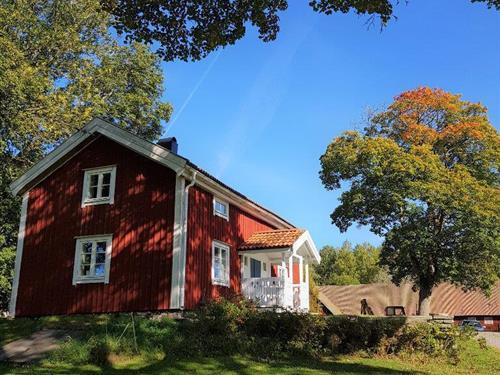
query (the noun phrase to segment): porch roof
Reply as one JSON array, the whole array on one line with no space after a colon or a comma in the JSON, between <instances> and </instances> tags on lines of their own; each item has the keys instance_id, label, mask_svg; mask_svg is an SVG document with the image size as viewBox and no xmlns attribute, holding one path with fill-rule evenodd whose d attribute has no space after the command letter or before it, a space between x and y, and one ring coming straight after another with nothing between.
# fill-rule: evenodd
<instances>
[{"instance_id":1,"label":"porch roof","mask_svg":"<svg viewBox=\"0 0 500 375\"><path fill-rule=\"evenodd\" d=\"M287 248L293 245L293 243L306 231L302 229L294 228L293 229L264 231L260 232L256 232L249 237L244 243L240 245L239 250L269 249L278 248Z\"/></svg>"},{"instance_id":2,"label":"porch roof","mask_svg":"<svg viewBox=\"0 0 500 375\"><path fill-rule=\"evenodd\" d=\"M238 249L240 253L280 252L289 252L296 254L300 251L301 254L306 256L311 261L315 263L319 263L321 259L314 243L308 231L303 229L294 228L292 229L285 229L257 232L251 235L244 243L240 245Z\"/></svg>"}]
</instances>

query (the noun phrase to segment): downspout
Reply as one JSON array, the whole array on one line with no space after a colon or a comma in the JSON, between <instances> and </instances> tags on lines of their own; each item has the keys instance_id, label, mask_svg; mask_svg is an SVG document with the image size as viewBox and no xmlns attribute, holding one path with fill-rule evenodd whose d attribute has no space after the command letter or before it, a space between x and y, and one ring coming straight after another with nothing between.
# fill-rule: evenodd
<instances>
[{"instance_id":1,"label":"downspout","mask_svg":"<svg viewBox=\"0 0 500 375\"><path fill-rule=\"evenodd\" d=\"M180 300L179 306L181 310L184 309L185 285L185 277L187 245L188 212L189 204L189 191L191 187L195 185L196 181L197 171L195 171L192 176L192 180L189 184L185 186L184 192L183 203L181 209L181 247L180 268L181 272L180 279Z\"/></svg>"}]
</instances>

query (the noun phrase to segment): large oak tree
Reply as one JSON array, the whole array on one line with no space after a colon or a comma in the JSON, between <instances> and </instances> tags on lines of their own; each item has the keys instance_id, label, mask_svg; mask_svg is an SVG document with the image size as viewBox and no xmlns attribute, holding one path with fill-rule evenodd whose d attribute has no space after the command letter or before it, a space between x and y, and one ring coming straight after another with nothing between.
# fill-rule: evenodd
<instances>
[{"instance_id":1,"label":"large oak tree","mask_svg":"<svg viewBox=\"0 0 500 375\"><path fill-rule=\"evenodd\" d=\"M279 14L288 8L288 0L117 0L101 0L103 7L114 15L114 25L118 31L126 34L128 39L148 43L156 42L159 46L156 52L166 60L199 60L218 48L233 44L245 35L247 26L251 25L257 28L260 39L266 42L276 39L279 29ZM345 13L354 12L360 15L367 15L372 21L378 17L384 26L394 17L394 7L401 1L397 0L309 0L309 4L314 11L328 15L336 12ZM500 9L500 0L461 0L486 3L489 8Z\"/></svg>"},{"instance_id":2,"label":"large oak tree","mask_svg":"<svg viewBox=\"0 0 500 375\"><path fill-rule=\"evenodd\" d=\"M10 292L19 210L19 200L11 195L8 187L12 180L95 116L105 117L120 126L149 139L155 139L161 132L161 121L168 120L172 106L160 100L163 90L163 77L158 58L143 45L136 43L126 46L119 45L109 31L111 23L110 15L102 10L98 0L69 1L65 0L7 0L0 2L0 309L6 306Z\"/></svg>"},{"instance_id":3,"label":"large oak tree","mask_svg":"<svg viewBox=\"0 0 500 375\"><path fill-rule=\"evenodd\" d=\"M321 179L326 189L339 189L348 186L341 196L339 205L331 214L332 222L345 232L353 223L369 226L374 233L385 237L382 247L381 264L386 266L396 284L409 279L419 291L419 314L428 314L433 287L443 282L450 282L461 286L465 289L481 289L487 292L500 274L500 190L499 186L500 140L498 133L488 120L486 108L480 104L463 101L460 96L437 89L419 88L399 95L387 109L372 116L367 127L361 132L348 132L333 140L321 158Z\"/></svg>"}]
</instances>

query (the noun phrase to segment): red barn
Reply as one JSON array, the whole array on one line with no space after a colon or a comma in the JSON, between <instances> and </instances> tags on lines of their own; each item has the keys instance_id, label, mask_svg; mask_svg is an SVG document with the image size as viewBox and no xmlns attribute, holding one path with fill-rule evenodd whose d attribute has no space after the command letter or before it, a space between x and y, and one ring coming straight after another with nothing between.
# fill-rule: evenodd
<instances>
[{"instance_id":1,"label":"red barn","mask_svg":"<svg viewBox=\"0 0 500 375\"><path fill-rule=\"evenodd\" d=\"M284 219L234 190L178 154L175 138L165 139L153 144L102 120L96 118L43 159L11 185L12 192L23 197L10 311L12 316L138 311L156 311L193 309L206 300L219 296L241 293L261 305L308 310L308 264L320 262L320 257L308 232L297 228Z\"/></svg>"}]
</instances>

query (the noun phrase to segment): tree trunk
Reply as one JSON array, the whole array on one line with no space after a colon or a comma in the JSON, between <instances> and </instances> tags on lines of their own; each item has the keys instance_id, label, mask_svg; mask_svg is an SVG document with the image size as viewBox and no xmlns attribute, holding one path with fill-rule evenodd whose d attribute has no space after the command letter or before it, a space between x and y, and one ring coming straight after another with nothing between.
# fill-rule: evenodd
<instances>
[{"instance_id":1,"label":"tree trunk","mask_svg":"<svg viewBox=\"0 0 500 375\"><path fill-rule=\"evenodd\" d=\"M418 315L425 316L431 315L430 314L430 305L431 301L432 287L421 287L419 290L419 304Z\"/></svg>"}]
</instances>

